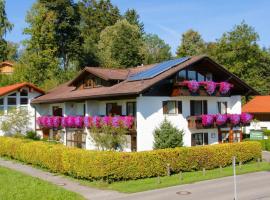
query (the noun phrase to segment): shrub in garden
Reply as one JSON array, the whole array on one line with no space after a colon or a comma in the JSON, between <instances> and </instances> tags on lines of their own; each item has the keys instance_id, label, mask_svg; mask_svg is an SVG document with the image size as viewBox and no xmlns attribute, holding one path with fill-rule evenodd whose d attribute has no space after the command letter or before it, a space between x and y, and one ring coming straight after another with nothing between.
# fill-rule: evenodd
<instances>
[{"instance_id":1,"label":"shrub in garden","mask_svg":"<svg viewBox=\"0 0 270 200\"><path fill-rule=\"evenodd\" d=\"M27 134L26 135L25 138L35 140L39 140L40 138L35 131L29 131L25 133Z\"/></svg>"},{"instance_id":2,"label":"shrub in garden","mask_svg":"<svg viewBox=\"0 0 270 200\"><path fill-rule=\"evenodd\" d=\"M165 176L167 173L167 164L170 164L172 174L182 171L188 171L199 170L203 168L210 169L231 165L233 156L237 156L237 162L246 162L254 159L261 158L261 145L257 142L247 142L227 144L193 147L182 147L171 149L164 149L140 152L131 152L99 151L92 151L75 148L66 147L59 144L52 144L40 141L35 141L6 137L0 137L0 156L7 156L24 162L42 167L54 172L66 174L74 177L92 180L98 180L102 179L115 181L120 180L136 179L159 176Z\"/></svg>"},{"instance_id":3,"label":"shrub in garden","mask_svg":"<svg viewBox=\"0 0 270 200\"><path fill-rule=\"evenodd\" d=\"M155 129L154 132L154 149L159 149L172 148L179 147L183 146L183 131L178 129L171 124L166 118L161 124L160 127Z\"/></svg>"},{"instance_id":4,"label":"shrub in garden","mask_svg":"<svg viewBox=\"0 0 270 200\"><path fill-rule=\"evenodd\" d=\"M29 130L31 117L26 109L12 109L8 111L7 115L3 115L2 117L6 120L2 120L0 128L4 133L6 136L10 136L16 134L24 134Z\"/></svg>"}]
</instances>

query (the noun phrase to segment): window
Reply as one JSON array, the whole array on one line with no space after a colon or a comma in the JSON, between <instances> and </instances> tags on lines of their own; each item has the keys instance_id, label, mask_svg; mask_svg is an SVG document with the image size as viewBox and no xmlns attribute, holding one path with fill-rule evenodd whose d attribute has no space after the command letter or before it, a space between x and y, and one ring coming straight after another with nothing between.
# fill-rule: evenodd
<instances>
[{"instance_id":1,"label":"window","mask_svg":"<svg viewBox=\"0 0 270 200\"><path fill-rule=\"evenodd\" d=\"M61 107L57 106L53 106L52 108L53 114L53 116L63 116L63 109Z\"/></svg>"},{"instance_id":2,"label":"window","mask_svg":"<svg viewBox=\"0 0 270 200\"><path fill-rule=\"evenodd\" d=\"M20 98L20 105L27 105L28 103L28 98Z\"/></svg>"},{"instance_id":3,"label":"window","mask_svg":"<svg viewBox=\"0 0 270 200\"><path fill-rule=\"evenodd\" d=\"M127 102L126 107L126 115L131 116L136 116L136 102Z\"/></svg>"},{"instance_id":4,"label":"window","mask_svg":"<svg viewBox=\"0 0 270 200\"><path fill-rule=\"evenodd\" d=\"M92 88L93 86L93 80L91 79L85 79L83 85L84 88Z\"/></svg>"},{"instance_id":5,"label":"window","mask_svg":"<svg viewBox=\"0 0 270 200\"><path fill-rule=\"evenodd\" d=\"M15 108L17 104L16 93L11 93L13 94L8 95L7 101L8 105L8 111L10 109L14 109Z\"/></svg>"},{"instance_id":6,"label":"window","mask_svg":"<svg viewBox=\"0 0 270 200\"><path fill-rule=\"evenodd\" d=\"M199 73L197 73L197 81L205 81L205 76Z\"/></svg>"},{"instance_id":7,"label":"window","mask_svg":"<svg viewBox=\"0 0 270 200\"><path fill-rule=\"evenodd\" d=\"M190 71L189 69L188 74L188 79L191 80L197 80L197 75L196 77L197 72L195 71Z\"/></svg>"},{"instance_id":8,"label":"window","mask_svg":"<svg viewBox=\"0 0 270 200\"><path fill-rule=\"evenodd\" d=\"M207 73L206 76L206 81L212 81L212 77L213 78L211 73Z\"/></svg>"},{"instance_id":9,"label":"window","mask_svg":"<svg viewBox=\"0 0 270 200\"><path fill-rule=\"evenodd\" d=\"M21 98L22 96L27 97L28 95L28 91L26 89L22 89L24 90L21 90L20 94Z\"/></svg>"},{"instance_id":10,"label":"window","mask_svg":"<svg viewBox=\"0 0 270 200\"><path fill-rule=\"evenodd\" d=\"M178 77L178 81L183 81L187 79L186 76L186 70L181 70L180 72L179 70Z\"/></svg>"},{"instance_id":11,"label":"window","mask_svg":"<svg viewBox=\"0 0 270 200\"><path fill-rule=\"evenodd\" d=\"M192 137L191 140L191 145L193 146L204 145L208 145L208 133L194 133L190 136Z\"/></svg>"},{"instance_id":12,"label":"window","mask_svg":"<svg viewBox=\"0 0 270 200\"><path fill-rule=\"evenodd\" d=\"M218 109L218 113L223 114L227 114L227 102L217 102Z\"/></svg>"},{"instance_id":13,"label":"window","mask_svg":"<svg viewBox=\"0 0 270 200\"><path fill-rule=\"evenodd\" d=\"M0 98L0 115L3 110L4 112L4 99L2 98Z\"/></svg>"},{"instance_id":14,"label":"window","mask_svg":"<svg viewBox=\"0 0 270 200\"><path fill-rule=\"evenodd\" d=\"M190 103L190 114L191 116L195 116L205 114L209 113L208 112L207 105L207 101L205 100L191 100Z\"/></svg>"},{"instance_id":15,"label":"window","mask_svg":"<svg viewBox=\"0 0 270 200\"><path fill-rule=\"evenodd\" d=\"M193 70L182 70L178 72L177 79L178 81L191 80L203 81L210 80L208 81L212 80L212 75L213 74L209 73L206 75L205 75Z\"/></svg>"},{"instance_id":16,"label":"window","mask_svg":"<svg viewBox=\"0 0 270 200\"><path fill-rule=\"evenodd\" d=\"M163 114L181 114L182 112L182 101L163 101Z\"/></svg>"},{"instance_id":17,"label":"window","mask_svg":"<svg viewBox=\"0 0 270 200\"><path fill-rule=\"evenodd\" d=\"M122 115L122 106L118 106L117 103L107 103L106 106L106 114L107 116Z\"/></svg>"}]
</instances>

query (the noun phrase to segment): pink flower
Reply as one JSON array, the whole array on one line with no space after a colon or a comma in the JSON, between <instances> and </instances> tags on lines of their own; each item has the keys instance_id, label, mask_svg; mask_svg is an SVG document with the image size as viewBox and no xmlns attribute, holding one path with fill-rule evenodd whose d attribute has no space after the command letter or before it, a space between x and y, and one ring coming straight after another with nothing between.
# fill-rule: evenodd
<instances>
[{"instance_id":1,"label":"pink flower","mask_svg":"<svg viewBox=\"0 0 270 200\"><path fill-rule=\"evenodd\" d=\"M215 91L216 87L216 83L212 81L204 81L199 83L201 84L199 85L203 85L206 91L209 95L212 95Z\"/></svg>"},{"instance_id":2,"label":"pink flower","mask_svg":"<svg viewBox=\"0 0 270 200\"><path fill-rule=\"evenodd\" d=\"M104 116L103 118L102 116L102 125L108 126L111 125L112 117L108 116Z\"/></svg>"},{"instance_id":3,"label":"pink flower","mask_svg":"<svg viewBox=\"0 0 270 200\"><path fill-rule=\"evenodd\" d=\"M195 93L198 91L199 87L199 83L195 80L191 80L189 81L185 81L182 83L186 84L190 92Z\"/></svg>"},{"instance_id":4,"label":"pink flower","mask_svg":"<svg viewBox=\"0 0 270 200\"><path fill-rule=\"evenodd\" d=\"M247 124L251 122L253 118L253 116L251 114L247 113L242 113L240 117L241 118L241 122L244 124Z\"/></svg>"},{"instance_id":5,"label":"pink flower","mask_svg":"<svg viewBox=\"0 0 270 200\"><path fill-rule=\"evenodd\" d=\"M203 126L209 126L213 125L214 121L214 116L212 115L201 115L202 123Z\"/></svg>"},{"instance_id":6,"label":"pink flower","mask_svg":"<svg viewBox=\"0 0 270 200\"><path fill-rule=\"evenodd\" d=\"M44 122L46 123L44 124L46 128L52 128L53 126L53 121L52 117L48 116L45 116Z\"/></svg>"},{"instance_id":7,"label":"pink flower","mask_svg":"<svg viewBox=\"0 0 270 200\"><path fill-rule=\"evenodd\" d=\"M233 86L229 83L227 82L220 82L219 85L219 90L221 94L227 94Z\"/></svg>"},{"instance_id":8,"label":"pink flower","mask_svg":"<svg viewBox=\"0 0 270 200\"><path fill-rule=\"evenodd\" d=\"M234 125L235 126L239 124L240 122L240 115L238 114L230 114L229 117L230 123Z\"/></svg>"},{"instance_id":9,"label":"pink flower","mask_svg":"<svg viewBox=\"0 0 270 200\"><path fill-rule=\"evenodd\" d=\"M74 128L75 126L75 117L73 116L67 116L65 121L67 129L68 128Z\"/></svg>"},{"instance_id":10,"label":"pink flower","mask_svg":"<svg viewBox=\"0 0 270 200\"><path fill-rule=\"evenodd\" d=\"M218 125L219 126L224 125L227 121L227 115L225 114L217 114L215 118L217 126Z\"/></svg>"},{"instance_id":11,"label":"pink flower","mask_svg":"<svg viewBox=\"0 0 270 200\"><path fill-rule=\"evenodd\" d=\"M99 128L101 125L101 118L98 116L94 116L93 119L93 124L94 126Z\"/></svg>"},{"instance_id":12,"label":"pink flower","mask_svg":"<svg viewBox=\"0 0 270 200\"><path fill-rule=\"evenodd\" d=\"M52 124L54 128L59 128L61 123L61 117L57 116L53 116L51 117L52 119Z\"/></svg>"},{"instance_id":13,"label":"pink flower","mask_svg":"<svg viewBox=\"0 0 270 200\"><path fill-rule=\"evenodd\" d=\"M116 116L112 118L112 126L115 127L119 127L121 123L121 117Z\"/></svg>"},{"instance_id":14,"label":"pink flower","mask_svg":"<svg viewBox=\"0 0 270 200\"><path fill-rule=\"evenodd\" d=\"M134 122L134 117L130 116L125 116L123 119L123 126L126 128L132 128L132 126Z\"/></svg>"},{"instance_id":15,"label":"pink flower","mask_svg":"<svg viewBox=\"0 0 270 200\"><path fill-rule=\"evenodd\" d=\"M84 127L89 128L92 126L92 117L89 116L85 116L83 120L84 121L83 124L84 122Z\"/></svg>"},{"instance_id":16,"label":"pink flower","mask_svg":"<svg viewBox=\"0 0 270 200\"><path fill-rule=\"evenodd\" d=\"M79 116L75 116L77 117L74 117L74 126L77 128L83 128L83 117Z\"/></svg>"}]
</instances>

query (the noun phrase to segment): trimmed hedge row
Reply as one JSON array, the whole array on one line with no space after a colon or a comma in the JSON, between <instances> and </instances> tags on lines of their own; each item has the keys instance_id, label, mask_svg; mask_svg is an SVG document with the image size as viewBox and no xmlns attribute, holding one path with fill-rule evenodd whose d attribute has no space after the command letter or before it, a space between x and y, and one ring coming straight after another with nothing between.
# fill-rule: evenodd
<instances>
[{"instance_id":1,"label":"trimmed hedge row","mask_svg":"<svg viewBox=\"0 0 270 200\"><path fill-rule=\"evenodd\" d=\"M129 153L125 152L91 151L66 147L60 144L52 144L40 141L33 141L15 138L0 137L0 156L6 156L31 164L46 168L53 172L63 173L71 176L93 180L103 179L110 180L122 180L135 179L166 175L167 171L167 165L170 164L171 172L176 173L183 171L188 171L199 170L203 168L210 169L230 165L232 161L232 156L236 156L238 161L244 162L259 158L261 157L261 145L257 142L246 142L240 143L205 146L197 147L183 147L179 148Z\"/></svg>"}]
</instances>

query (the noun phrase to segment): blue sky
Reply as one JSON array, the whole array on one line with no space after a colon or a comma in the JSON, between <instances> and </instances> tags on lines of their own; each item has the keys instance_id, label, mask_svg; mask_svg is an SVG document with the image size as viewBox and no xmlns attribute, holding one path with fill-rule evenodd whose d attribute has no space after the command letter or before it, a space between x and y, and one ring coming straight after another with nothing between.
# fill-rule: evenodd
<instances>
[{"instance_id":1,"label":"blue sky","mask_svg":"<svg viewBox=\"0 0 270 200\"><path fill-rule=\"evenodd\" d=\"M266 47L270 47L270 11L269 13L270 4L269 0L214 0L131 0L112 0L113 4L117 5L122 13L129 8L135 8L138 12L145 26L145 31L148 33L156 33L172 47L172 52L176 52L175 51L180 42L181 34L191 28L195 29L201 33L205 41L213 41L220 37L225 31L230 31L235 24L239 24L244 19L248 24L253 26L260 36L260 45ZM31 7L35 0L6 0L6 9L9 20L14 24L14 30L5 37L10 41L19 42L27 36L22 35L23 28L27 26L25 22L25 16L27 12Z\"/></svg>"}]
</instances>

